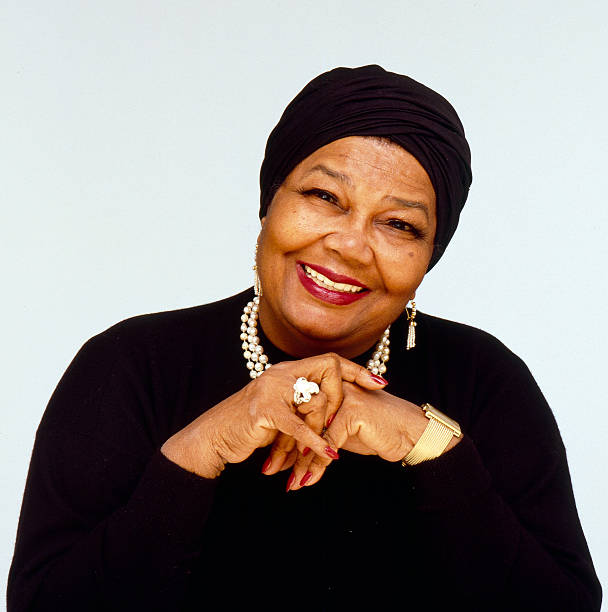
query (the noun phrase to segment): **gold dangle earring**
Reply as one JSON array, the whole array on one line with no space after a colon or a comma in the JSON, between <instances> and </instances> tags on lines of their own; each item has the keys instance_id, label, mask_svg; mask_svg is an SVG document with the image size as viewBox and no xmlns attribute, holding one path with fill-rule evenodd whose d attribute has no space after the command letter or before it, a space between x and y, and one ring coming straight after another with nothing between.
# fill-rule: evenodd
<instances>
[{"instance_id":1,"label":"gold dangle earring","mask_svg":"<svg viewBox=\"0 0 608 612\"><path fill-rule=\"evenodd\" d=\"M416 331L415 329L417 324L415 320L416 312L416 305L413 300L411 303L411 311L408 311L407 304L405 309L406 313L406 317L409 323L408 325L408 329L406 345L406 350L409 350L415 347L416 337Z\"/></svg>"},{"instance_id":2,"label":"gold dangle earring","mask_svg":"<svg viewBox=\"0 0 608 612\"><path fill-rule=\"evenodd\" d=\"M256 241L253 270L254 272L254 290L256 298L262 297L262 289L260 280L258 272L257 261L258 249L258 245Z\"/></svg>"}]
</instances>

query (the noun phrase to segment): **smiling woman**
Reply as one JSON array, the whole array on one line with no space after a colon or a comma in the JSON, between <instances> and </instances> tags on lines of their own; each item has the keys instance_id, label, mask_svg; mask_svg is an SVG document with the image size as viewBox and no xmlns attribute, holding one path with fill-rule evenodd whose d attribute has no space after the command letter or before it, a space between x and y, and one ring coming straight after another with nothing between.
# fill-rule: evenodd
<instances>
[{"instance_id":1,"label":"smiling woman","mask_svg":"<svg viewBox=\"0 0 608 612\"><path fill-rule=\"evenodd\" d=\"M258 262L264 295L260 308L260 321L265 331L277 346L291 355L303 357L330 351L349 357L361 354L372 345L412 299L428 267L433 251L435 228L435 192L426 171L413 156L396 144L355 136L337 140L320 148L297 165L277 191L265 217L259 243ZM356 292L335 287L336 282L362 288Z\"/></svg>"},{"instance_id":2,"label":"smiling woman","mask_svg":"<svg viewBox=\"0 0 608 612\"><path fill-rule=\"evenodd\" d=\"M437 263L455 230L471 181L469 149L458 116L446 99L407 77L368 66L354 69L339 68L315 78L294 99L269 137L260 176L261 200L255 288L213 304L126 320L90 340L74 359L52 397L39 428L27 482L9 586L9 610L199 610L205 607L284 609L378 609L402 607L429 610L599 610L601 593L576 511L564 449L553 416L526 366L496 339L479 330L417 312L412 300L428 269Z\"/></svg>"}]
</instances>

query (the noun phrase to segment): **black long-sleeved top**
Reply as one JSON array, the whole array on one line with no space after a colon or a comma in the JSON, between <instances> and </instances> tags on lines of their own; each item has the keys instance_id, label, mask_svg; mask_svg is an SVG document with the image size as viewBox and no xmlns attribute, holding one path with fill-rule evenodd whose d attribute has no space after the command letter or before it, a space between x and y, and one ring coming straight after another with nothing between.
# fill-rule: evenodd
<instances>
[{"instance_id":1,"label":"black long-sleeved top","mask_svg":"<svg viewBox=\"0 0 608 612\"><path fill-rule=\"evenodd\" d=\"M260 449L241 464L230 465L213 481L191 474L166 459L158 449L171 435L250 381L238 338L242 308L251 297L251 291L209 305L129 319L88 341L78 354L55 390L38 430L26 486L8 592L9 612L28 610L175 610L230 609L255 603L267 608L363 609L368 602L377 608L483 610L599 610L601 594L576 511L564 450L554 418L525 364L494 338L473 328L419 313L416 349L405 352L405 322L399 319L392 327L387 391L419 404L428 401L458 421L466 435L459 445L437 459L409 468L374 457L342 452L317 485L285 494L286 472L268 477L259 472L269 449ZM260 329L260 338L272 364L290 358L271 345Z\"/></svg>"}]
</instances>

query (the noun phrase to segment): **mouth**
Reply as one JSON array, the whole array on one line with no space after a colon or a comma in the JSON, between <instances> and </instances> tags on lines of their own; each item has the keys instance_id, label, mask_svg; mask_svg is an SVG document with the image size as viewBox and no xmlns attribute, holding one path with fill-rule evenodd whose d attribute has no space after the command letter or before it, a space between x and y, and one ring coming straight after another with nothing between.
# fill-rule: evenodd
<instances>
[{"instance_id":1,"label":"mouth","mask_svg":"<svg viewBox=\"0 0 608 612\"><path fill-rule=\"evenodd\" d=\"M355 279L342 275L337 274L325 268L315 265L314 267L298 260L297 265L297 272L300 280L305 289L315 297L323 301L335 304L342 305L348 304L361 298L368 294L370 290Z\"/></svg>"}]
</instances>

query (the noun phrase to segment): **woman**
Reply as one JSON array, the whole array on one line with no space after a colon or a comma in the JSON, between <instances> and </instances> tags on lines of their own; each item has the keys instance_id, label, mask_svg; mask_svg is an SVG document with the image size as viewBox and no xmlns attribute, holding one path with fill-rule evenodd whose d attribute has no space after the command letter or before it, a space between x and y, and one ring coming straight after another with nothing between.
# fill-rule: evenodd
<instances>
[{"instance_id":1,"label":"woman","mask_svg":"<svg viewBox=\"0 0 608 612\"><path fill-rule=\"evenodd\" d=\"M256 288L214 304L127 320L87 342L54 393L40 426L29 473L9 587L10 610L105 610L134 609L184 610L257 604L272 609L420 606L425 609L598 610L601 594L576 513L563 446L550 410L524 364L495 339L478 330L415 312L412 301L426 271L436 263L455 230L471 179L469 151L459 119L447 101L419 83L376 67L339 68L314 79L290 104L270 136L261 173L261 227L256 258Z\"/></svg>"}]
</instances>

